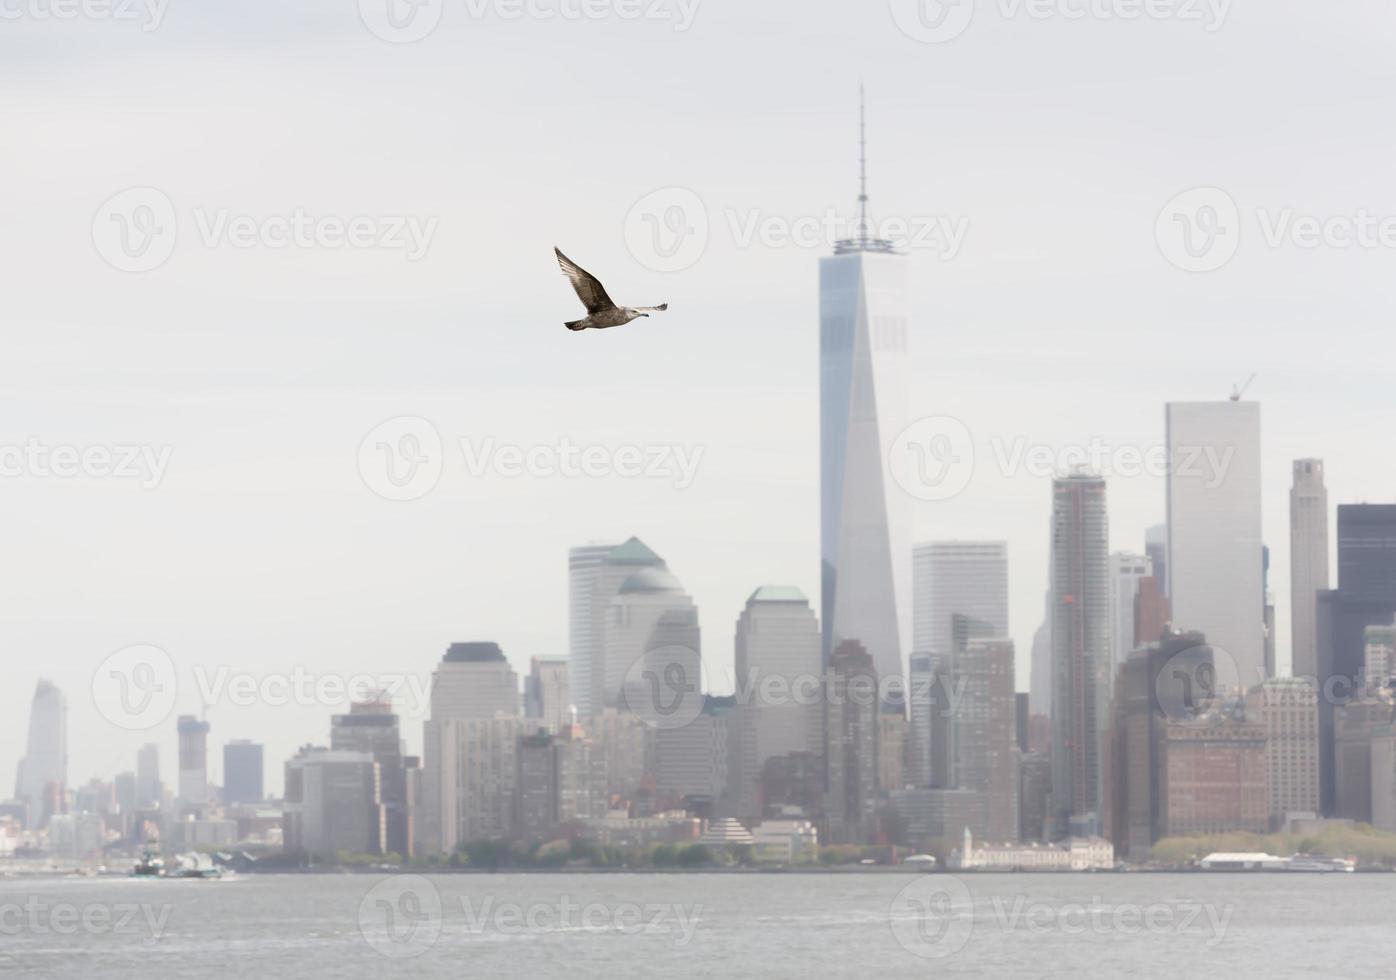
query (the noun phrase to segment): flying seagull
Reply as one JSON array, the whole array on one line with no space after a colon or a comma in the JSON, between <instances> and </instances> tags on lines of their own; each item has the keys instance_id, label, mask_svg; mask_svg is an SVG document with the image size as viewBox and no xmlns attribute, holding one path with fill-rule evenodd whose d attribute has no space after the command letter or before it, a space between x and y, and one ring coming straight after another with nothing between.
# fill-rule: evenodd
<instances>
[{"instance_id":1,"label":"flying seagull","mask_svg":"<svg viewBox=\"0 0 1396 980\"><path fill-rule=\"evenodd\" d=\"M578 331L590 328L602 329L622 325L640 317L647 317L652 312L667 310L667 303L656 306L635 308L617 305L610 299L600 281L576 264L555 247L555 253L562 271L571 282L578 296L586 308L588 314L585 318L564 323L569 330Z\"/></svg>"}]
</instances>

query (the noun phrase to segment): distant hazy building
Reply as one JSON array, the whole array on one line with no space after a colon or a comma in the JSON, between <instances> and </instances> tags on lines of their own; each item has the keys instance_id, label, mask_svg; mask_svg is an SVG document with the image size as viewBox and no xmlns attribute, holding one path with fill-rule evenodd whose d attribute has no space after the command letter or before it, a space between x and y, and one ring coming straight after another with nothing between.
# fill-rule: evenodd
<instances>
[{"instance_id":1,"label":"distant hazy building","mask_svg":"<svg viewBox=\"0 0 1396 980\"><path fill-rule=\"evenodd\" d=\"M49 817L62 811L62 804L67 788L67 701L60 690L48 680L39 680L31 704L26 752L18 767L15 797L27 804L29 828L44 827Z\"/></svg>"},{"instance_id":2,"label":"distant hazy building","mask_svg":"<svg viewBox=\"0 0 1396 980\"><path fill-rule=\"evenodd\" d=\"M383 850L384 817L379 792L378 767L369 753L332 750L307 746L285 764L284 840L287 850L303 850L311 854L332 856L339 852L358 854L377 854Z\"/></svg>"},{"instance_id":3,"label":"distant hazy building","mask_svg":"<svg viewBox=\"0 0 1396 980\"><path fill-rule=\"evenodd\" d=\"M1163 593L1161 580L1155 575L1140 579L1135 599L1134 618L1135 623L1134 648L1158 641L1172 618L1169 600Z\"/></svg>"},{"instance_id":4,"label":"distant hazy building","mask_svg":"<svg viewBox=\"0 0 1396 980\"><path fill-rule=\"evenodd\" d=\"M704 696L702 709L695 718L680 726L659 726L654 735L656 790L665 809L697 807L710 814L714 805L726 794L729 783L730 728L736 698Z\"/></svg>"},{"instance_id":5,"label":"distant hazy building","mask_svg":"<svg viewBox=\"0 0 1396 980\"><path fill-rule=\"evenodd\" d=\"M235 740L224 745L223 753L223 800L228 804L261 802L264 797L264 749L262 745L248 740Z\"/></svg>"},{"instance_id":6,"label":"distant hazy building","mask_svg":"<svg viewBox=\"0 0 1396 980\"><path fill-rule=\"evenodd\" d=\"M732 714L731 757L734 802L741 817L761 816L757 783L766 759L797 752L823 754L822 661L820 627L805 595L795 587L765 586L753 592L737 622L735 637L735 678L738 691L743 692Z\"/></svg>"},{"instance_id":7,"label":"distant hazy building","mask_svg":"<svg viewBox=\"0 0 1396 980\"><path fill-rule=\"evenodd\" d=\"M826 663L839 643L854 638L869 652L879 676L903 677L904 617L910 618L910 497L893 481L889 467L893 447L906 422L907 315L906 258L894 254L891 244L861 235L855 239L838 243L834 255L820 259L820 416L822 620ZM909 452L922 447L902 447Z\"/></svg>"},{"instance_id":8,"label":"distant hazy building","mask_svg":"<svg viewBox=\"0 0 1396 980\"><path fill-rule=\"evenodd\" d=\"M601 755L606 793L620 802L632 804L628 809L638 809L642 815L652 811L650 807L640 803L647 793L652 795L656 769L656 728L637 715L612 708L592 717L588 730Z\"/></svg>"},{"instance_id":9,"label":"distant hazy building","mask_svg":"<svg viewBox=\"0 0 1396 980\"><path fill-rule=\"evenodd\" d=\"M900 839L896 842L914 848L919 848L938 841L947 843L961 840L965 831L982 825L986 815L985 798L981 792L963 789L908 789L890 794L889 805L895 816Z\"/></svg>"},{"instance_id":10,"label":"distant hazy building","mask_svg":"<svg viewBox=\"0 0 1396 980\"><path fill-rule=\"evenodd\" d=\"M579 729L568 727L556 736L543 730L521 738L518 749L517 808L517 825L512 836L527 841L546 839L557 832L563 823L603 818L606 812L601 761L595 752L593 743L581 736Z\"/></svg>"},{"instance_id":11,"label":"distant hazy building","mask_svg":"<svg viewBox=\"0 0 1396 980\"><path fill-rule=\"evenodd\" d=\"M986 810L985 824L973 828L996 841L1016 841L1019 835L1017 756L1016 751L1016 706L1014 672L1015 650L1013 641L1005 639L974 639L956 654L955 672L959 701L955 715L956 787L978 791L984 795Z\"/></svg>"},{"instance_id":12,"label":"distant hazy building","mask_svg":"<svg viewBox=\"0 0 1396 980\"><path fill-rule=\"evenodd\" d=\"M1293 463L1293 483L1290 492L1291 604L1292 630L1292 675L1314 679L1317 675L1317 594L1329 589L1329 529L1328 500L1322 459L1302 459Z\"/></svg>"},{"instance_id":13,"label":"distant hazy building","mask_svg":"<svg viewBox=\"0 0 1396 980\"><path fill-rule=\"evenodd\" d=\"M906 788L908 782L906 763L909 731L907 715L900 704L881 706L878 721L878 787L880 794Z\"/></svg>"},{"instance_id":14,"label":"distant hazy building","mask_svg":"<svg viewBox=\"0 0 1396 980\"><path fill-rule=\"evenodd\" d=\"M906 740L906 778L910 785L926 789L934 785L934 747L935 717L941 708L940 665L946 659L926 653L913 653L910 663L910 674L906 690L907 725Z\"/></svg>"},{"instance_id":15,"label":"distant hazy building","mask_svg":"<svg viewBox=\"0 0 1396 980\"><path fill-rule=\"evenodd\" d=\"M518 679L499 646L492 642L452 643L432 677L429 719L424 723L421 805L418 848L428 853L451 850L461 838L461 797L464 775L459 767L463 757L461 725L471 722L505 718L513 722L516 735L519 709ZM514 759L510 747L507 762L512 774ZM511 798L513 774L508 777Z\"/></svg>"},{"instance_id":16,"label":"distant hazy building","mask_svg":"<svg viewBox=\"0 0 1396 980\"><path fill-rule=\"evenodd\" d=\"M526 719L540 721L549 732L556 734L572 723L570 691L567 660L533 657L531 663L530 673L525 679L525 698L524 715Z\"/></svg>"},{"instance_id":17,"label":"distant hazy building","mask_svg":"<svg viewBox=\"0 0 1396 980\"><path fill-rule=\"evenodd\" d=\"M1219 402L1168 403L1166 413L1169 468L1167 491L1169 540L1168 573L1174 621L1180 628L1204 632L1213 646L1225 650L1235 662L1242 686L1248 688L1265 678L1264 607L1260 425L1259 403L1231 400Z\"/></svg>"},{"instance_id":18,"label":"distant hazy building","mask_svg":"<svg viewBox=\"0 0 1396 980\"><path fill-rule=\"evenodd\" d=\"M1396 624L1384 625L1368 626L1364 633L1364 674L1368 687L1389 688L1396 666Z\"/></svg>"},{"instance_id":19,"label":"distant hazy building","mask_svg":"<svg viewBox=\"0 0 1396 980\"><path fill-rule=\"evenodd\" d=\"M441 748L443 771L439 823L442 829L441 851L449 853L466 843L488 839L508 839L515 831L515 798L518 773L517 754L520 738L523 733L521 718L500 716L493 719L454 720L441 722Z\"/></svg>"},{"instance_id":20,"label":"distant hazy building","mask_svg":"<svg viewBox=\"0 0 1396 980\"><path fill-rule=\"evenodd\" d=\"M1266 753L1272 828L1281 827L1288 813L1320 813L1320 764L1318 702L1317 692L1311 677L1270 678L1248 695L1247 717L1264 728L1267 740Z\"/></svg>"},{"instance_id":21,"label":"distant hazy building","mask_svg":"<svg viewBox=\"0 0 1396 980\"><path fill-rule=\"evenodd\" d=\"M190 715L177 718L177 727L179 746L178 801L181 809L205 807L210 799L207 760L207 740L210 729L209 723Z\"/></svg>"},{"instance_id":22,"label":"distant hazy building","mask_svg":"<svg viewBox=\"0 0 1396 980\"><path fill-rule=\"evenodd\" d=\"M160 805L163 800L164 790L160 772L160 757L158 745L151 743L146 743L137 752L136 785L137 803L142 809Z\"/></svg>"},{"instance_id":23,"label":"distant hazy building","mask_svg":"<svg viewBox=\"0 0 1396 980\"><path fill-rule=\"evenodd\" d=\"M1320 692L1320 735L1322 742L1324 811L1331 811L1335 805L1335 777L1334 708L1357 694L1364 671L1366 627L1389 625L1396 616L1396 504L1353 504L1337 506L1338 589L1319 593L1317 621Z\"/></svg>"},{"instance_id":24,"label":"distant hazy building","mask_svg":"<svg viewBox=\"0 0 1396 980\"><path fill-rule=\"evenodd\" d=\"M1104 741L1108 723L1110 644L1108 522L1105 481L1097 476L1079 473L1053 481L1053 522L1051 544L1051 604L1053 684L1053 831L1056 837L1099 834L1104 802Z\"/></svg>"},{"instance_id":25,"label":"distant hazy building","mask_svg":"<svg viewBox=\"0 0 1396 980\"><path fill-rule=\"evenodd\" d=\"M1220 715L1203 719L1166 723L1163 734L1160 803L1161 836L1181 836L1239 832L1264 833L1269 829L1270 805L1265 726Z\"/></svg>"},{"instance_id":26,"label":"distant hazy building","mask_svg":"<svg viewBox=\"0 0 1396 980\"><path fill-rule=\"evenodd\" d=\"M607 555L619 547L619 543L591 543L569 549L568 559L569 587L569 632L568 673L572 699L582 719L592 714L592 654L599 644L601 624L594 599L598 572Z\"/></svg>"},{"instance_id":27,"label":"distant hazy building","mask_svg":"<svg viewBox=\"0 0 1396 980\"><path fill-rule=\"evenodd\" d=\"M1396 798L1393 794L1393 776L1396 772L1396 708L1387 692L1339 706L1335 709L1335 793L1334 816L1372 825L1387 832L1396 832L1396 813L1392 813Z\"/></svg>"},{"instance_id":28,"label":"distant hazy building","mask_svg":"<svg viewBox=\"0 0 1396 980\"><path fill-rule=\"evenodd\" d=\"M607 677L606 634L612 605L624 583L643 569L666 569L664 561L639 539L633 537L618 545L591 544L572 549L569 555L570 646L569 653L569 685L571 698L582 720L599 713L608 706L607 691L612 692L609 705L613 707L625 675Z\"/></svg>"},{"instance_id":29,"label":"distant hazy building","mask_svg":"<svg viewBox=\"0 0 1396 980\"><path fill-rule=\"evenodd\" d=\"M1117 552L1110 555L1110 585L1111 631L1111 669L1112 675L1135 648L1136 614L1141 581L1153 575L1152 563L1147 556L1124 552Z\"/></svg>"},{"instance_id":30,"label":"distant hazy building","mask_svg":"<svg viewBox=\"0 0 1396 980\"><path fill-rule=\"evenodd\" d=\"M831 843L864 843L872 831L878 777L877 755L879 706L878 675L871 656L857 641L845 640L833 651L827 670L825 745L827 800L825 810L827 816Z\"/></svg>"},{"instance_id":31,"label":"distant hazy building","mask_svg":"<svg viewBox=\"0 0 1396 980\"><path fill-rule=\"evenodd\" d=\"M1044 614L1042 622L1034 633L1030 655L1029 695L1031 714L1048 717L1052 716L1054 682L1053 669L1053 644L1051 618L1052 610L1052 597L1050 587L1044 599Z\"/></svg>"},{"instance_id":32,"label":"distant hazy building","mask_svg":"<svg viewBox=\"0 0 1396 980\"><path fill-rule=\"evenodd\" d=\"M1009 635L1008 547L1005 541L937 541L918 545L913 550L913 650L917 653L953 654L952 616L960 614L988 624L991 636L1001 637Z\"/></svg>"},{"instance_id":33,"label":"distant hazy building","mask_svg":"<svg viewBox=\"0 0 1396 980\"><path fill-rule=\"evenodd\" d=\"M369 754L378 766L380 793L384 814L384 850L405 858L411 856L415 849L415 810L411 784L414 773L404 754L398 719L386 694L352 704L349 713L331 717L331 749Z\"/></svg>"},{"instance_id":34,"label":"distant hazy building","mask_svg":"<svg viewBox=\"0 0 1396 980\"><path fill-rule=\"evenodd\" d=\"M1165 728L1169 720L1187 720L1210 707L1210 703L1188 699L1189 689L1178 687L1215 674L1215 654L1203 634L1175 632L1162 636L1132 652L1116 673L1112 700L1110 810L1107 832L1119 854L1139 863L1148 859L1153 844L1163 835L1164 803Z\"/></svg>"},{"instance_id":35,"label":"distant hazy building","mask_svg":"<svg viewBox=\"0 0 1396 980\"><path fill-rule=\"evenodd\" d=\"M1153 526L1147 529L1145 537L1145 554L1149 557L1153 570L1153 576L1157 580L1161 592L1166 598L1169 594L1167 553L1168 543L1168 528L1166 523Z\"/></svg>"},{"instance_id":36,"label":"distant hazy building","mask_svg":"<svg viewBox=\"0 0 1396 980\"><path fill-rule=\"evenodd\" d=\"M1019 839L1026 841L1045 839L1047 833L1051 786L1051 759L1047 753L1033 752L1020 757L1018 773L1019 821Z\"/></svg>"},{"instance_id":37,"label":"distant hazy building","mask_svg":"<svg viewBox=\"0 0 1396 980\"><path fill-rule=\"evenodd\" d=\"M686 699L695 706L701 695L701 641L697 607L676 577L664 567L643 567L625 579L607 609L600 649L604 654L593 662L604 669L600 690L593 686L594 703L629 711L650 719L683 711Z\"/></svg>"}]
</instances>

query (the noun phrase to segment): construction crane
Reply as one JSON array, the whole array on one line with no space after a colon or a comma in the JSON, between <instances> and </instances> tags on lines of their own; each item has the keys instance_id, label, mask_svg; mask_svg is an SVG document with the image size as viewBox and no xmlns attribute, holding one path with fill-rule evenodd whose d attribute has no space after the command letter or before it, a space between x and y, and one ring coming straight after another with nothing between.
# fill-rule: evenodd
<instances>
[{"instance_id":1,"label":"construction crane","mask_svg":"<svg viewBox=\"0 0 1396 980\"><path fill-rule=\"evenodd\" d=\"M1239 402L1256 378L1258 374L1252 373L1245 383L1239 386L1233 386L1233 390L1230 396L1231 402Z\"/></svg>"}]
</instances>

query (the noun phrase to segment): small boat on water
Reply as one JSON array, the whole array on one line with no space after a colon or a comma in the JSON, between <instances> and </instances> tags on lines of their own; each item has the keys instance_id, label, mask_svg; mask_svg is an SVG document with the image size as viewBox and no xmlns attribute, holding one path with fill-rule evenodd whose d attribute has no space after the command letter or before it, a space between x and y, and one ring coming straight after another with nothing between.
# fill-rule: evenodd
<instances>
[{"instance_id":1,"label":"small boat on water","mask_svg":"<svg viewBox=\"0 0 1396 980\"><path fill-rule=\"evenodd\" d=\"M148 846L132 870L131 877L156 878L165 876L166 870L164 862L159 853L153 846Z\"/></svg>"},{"instance_id":2,"label":"small boat on water","mask_svg":"<svg viewBox=\"0 0 1396 980\"><path fill-rule=\"evenodd\" d=\"M1306 854L1295 854L1290 860L1284 870L1292 872L1302 872L1321 873L1330 872L1351 873L1355 871L1355 862L1348 859Z\"/></svg>"},{"instance_id":3,"label":"small boat on water","mask_svg":"<svg viewBox=\"0 0 1396 980\"><path fill-rule=\"evenodd\" d=\"M166 877L193 879L216 879L224 876L224 869L214 864L209 856L201 853L192 852L177 856L178 866L167 872Z\"/></svg>"}]
</instances>

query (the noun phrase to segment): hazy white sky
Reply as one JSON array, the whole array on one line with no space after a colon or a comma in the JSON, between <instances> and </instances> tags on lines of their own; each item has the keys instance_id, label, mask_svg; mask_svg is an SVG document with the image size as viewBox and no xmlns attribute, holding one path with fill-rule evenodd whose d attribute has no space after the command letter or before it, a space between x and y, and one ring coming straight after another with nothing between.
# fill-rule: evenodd
<instances>
[{"instance_id":1,"label":"hazy white sky","mask_svg":"<svg viewBox=\"0 0 1396 980\"><path fill-rule=\"evenodd\" d=\"M868 84L873 213L883 218L968 220L959 253L912 250L913 415L953 415L973 432L979 466L956 499L917 505L917 537L1008 538L1021 688L1047 576L1049 479L999 473L994 446L1158 446L1166 401L1221 398L1252 372L1263 411L1266 536L1273 549L1283 663L1288 657L1287 491L1291 458L1324 456L1333 502L1393 499L1392 318L1396 248L1266 242L1283 220L1396 216L1394 13L1388 3L1234 0L1221 23L1189 0L1164 19L1067 15L1131 3L979 4L966 31L943 44L908 37L906 4L700 0L685 31L678 6L645 0L656 19L574 16L580 0L534 0L519 18L507 1L442 0L439 28L418 43L388 44L367 30L353 2L169 2L156 29L99 14L55 20L47 0L0 0L0 267L3 271L0 447L169 447L168 465L154 490L129 477L10 475L0 478L0 642L10 681L0 693L0 776L20 757L34 680L50 675L70 696L73 784L130 767L141 741L160 740L174 782L173 716L153 732L126 732L103 721L90 695L94 670L113 650L143 642L169 650L181 680L175 711L198 711L203 677L427 675L450 640L497 639L522 673L530 656L566 653L566 547L636 533L665 557L699 603L708 662L730 665L734 620L754 586L789 582L818 597L817 260L826 247L745 240L753 219L777 228L854 205L857 81ZM532 448L566 439L579 446L667 445L703 452L691 486L667 478L471 476L457 440ZM429 418L447 444L439 486L417 501L389 502L371 492L358 471L359 445L376 425L401 415ZM1221 270L1188 274L1169 263L1154 240L1156 219L1174 195L1199 185L1224 189L1240 210L1240 250ZM225 223L297 216L371 219L385 236L399 217L433 229L426 249L239 246ZM214 757L231 737L266 740L270 789L296 744L327 741L332 704L240 706L225 690L209 710ZM685 269L667 273L625 234L631 207L659 188L686 188L708 215L706 249ZM167 261L151 272L120 272L103 257L118 229L103 202L129 187L155 187L172 206L179 236ZM622 303L671 303L669 313L617 331L568 334L560 324L581 314L549 251L555 243L600 276ZM1112 545L1135 549L1164 512L1161 478L1111 479ZM405 724L410 746L420 747L420 713Z\"/></svg>"}]
</instances>

